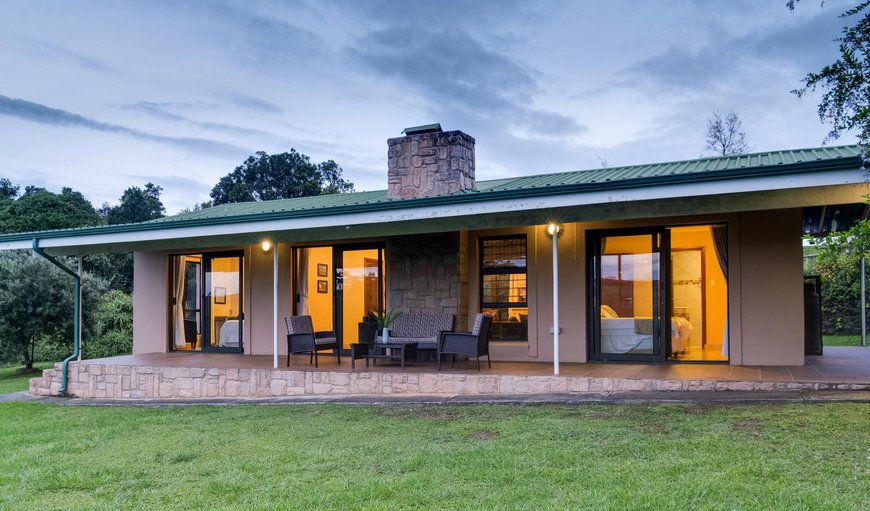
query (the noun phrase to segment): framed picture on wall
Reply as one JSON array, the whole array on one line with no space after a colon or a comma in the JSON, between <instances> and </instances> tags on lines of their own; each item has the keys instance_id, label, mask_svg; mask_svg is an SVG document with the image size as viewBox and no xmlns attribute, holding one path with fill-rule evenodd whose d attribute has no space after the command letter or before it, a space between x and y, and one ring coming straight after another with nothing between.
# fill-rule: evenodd
<instances>
[{"instance_id":1,"label":"framed picture on wall","mask_svg":"<svg viewBox=\"0 0 870 511\"><path fill-rule=\"evenodd\" d=\"M326 264L319 264L321 263L317 264L317 276L320 277L327 277L328 275L328 265Z\"/></svg>"},{"instance_id":2,"label":"framed picture on wall","mask_svg":"<svg viewBox=\"0 0 870 511\"><path fill-rule=\"evenodd\" d=\"M320 293L328 293L328 284L326 280L318 280L317 283L317 292Z\"/></svg>"},{"instance_id":3,"label":"framed picture on wall","mask_svg":"<svg viewBox=\"0 0 870 511\"><path fill-rule=\"evenodd\" d=\"M214 292L214 302L217 304L226 304L226 295L227 291L225 287L215 287Z\"/></svg>"}]
</instances>

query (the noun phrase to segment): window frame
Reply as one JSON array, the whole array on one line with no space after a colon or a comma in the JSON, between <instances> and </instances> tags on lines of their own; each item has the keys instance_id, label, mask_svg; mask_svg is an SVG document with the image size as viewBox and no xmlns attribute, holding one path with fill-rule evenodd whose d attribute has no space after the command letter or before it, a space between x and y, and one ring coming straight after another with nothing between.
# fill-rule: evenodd
<instances>
[{"instance_id":1,"label":"window frame","mask_svg":"<svg viewBox=\"0 0 870 511\"><path fill-rule=\"evenodd\" d=\"M528 308L528 286L529 282L528 269L528 234L512 234L478 237L478 273L479 305L478 309L481 313L486 309L519 308ZM525 302L485 302L484 279L485 275L524 275L526 280ZM498 240L522 240L525 246L524 255L525 265L521 268L516 267L496 268L484 268L484 246L487 241L496 241ZM519 343L528 342L528 319L525 324L525 334L523 339L493 339L498 342Z\"/></svg>"}]
</instances>

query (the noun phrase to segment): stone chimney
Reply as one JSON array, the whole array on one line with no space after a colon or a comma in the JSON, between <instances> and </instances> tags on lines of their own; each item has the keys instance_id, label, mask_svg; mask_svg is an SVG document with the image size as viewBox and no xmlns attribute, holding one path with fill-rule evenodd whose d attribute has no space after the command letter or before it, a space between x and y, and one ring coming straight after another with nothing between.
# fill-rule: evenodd
<instances>
[{"instance_id":1,"label":"stone chimney","mask_svg":"<svg viewBox=\"0 0 870 511\"><path fill-rule=\"evenodd\" d=\"M427 197L469 190L476 190L475 171L474 138L460 131L442 131L440 124L428 125L405 129L402 137L388 139L388 195L390 199Z\"/></svg>"}]
</instances>

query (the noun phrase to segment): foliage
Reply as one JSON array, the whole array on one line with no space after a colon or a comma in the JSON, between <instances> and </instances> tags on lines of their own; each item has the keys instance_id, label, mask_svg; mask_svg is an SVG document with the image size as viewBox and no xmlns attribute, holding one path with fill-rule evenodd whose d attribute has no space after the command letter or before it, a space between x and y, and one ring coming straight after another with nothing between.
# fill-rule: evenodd
<instances>
[{"instance_id":1,"label":"foliage","mask_svg":"<svg viewBox=\"0 0 870 511\"><path fill-rule=\"evenodd\" d=\"M857 18L854 24L842 27L842 36L838 39L840 56L834 63L825 66L818 72L808 73L803 80L803 86L791 92L802 98L806 93L821 89L823 93L818 109L818 114L821 121L831 125L828 140L838 138L842 132L856 130L860 141L866 144L870 139L870 50L870 1L862 1L856 6L844 12L840 17L846 19ZM798 0L789 0L788 7L793 10Z\"/></svg>"},{"instance_id":2,"label":"foliage","mask_svg":"<svg viewBox=\"0 0 870 511\"><path fill-rule=\"evenodd\" d=\"M728 156L744 154L752 150L746 141L746 135L741 121L736 113L731 111L724 115L718 110L713 112L712 117L707 119L706 144L706 148L712 151L719 156Z\"/></svg>"},{"instance_id":3,"label":"foliage","mask_svg":"<svg viewBox=\"0 0 870 511\"><path fill-rule=\"evenodd\" d=\"M92 226L102 224L102 219L92 205L82 194L67 187L63 188L59 195L41 188L27 185L24 194L0 209L0 233L12 233Z\"/></svg>"},{"instance_id":4,"label":"foliage","mask_svg":"<svg viewBox=\"0 0 870 511\"><path fill-rule=\"evenodd\" d=\"M20 188L12 184L11 180L4 178L0 178L0 201L8 200L12 200L16 198L18 194Z\"/></svg>"},{"instance_id":5,"label":"foliage","mask_svg":"<svg viewBox=\"0 0 870 511\"><path fill-rule=\"evenodd\" d=\"M101 298L95 314L95 329L93 337L87 339L84 345L83 358L103 358L132 352L133 318L133 304L131 295L118 290L111 290Z\"/></svg>"},{"instance_id":6,"label":"foliage","mask_svg":"<svg viewBox=\"0 0 870 511\"><path fill-rule=\"evenodd\" d=\"M160 198L162 188L149 182L144 189L134 186L127 188L123 194L118 205L112 207L105 203L100 212L105 216L107 223L111 225L149 221L165 216L165 208Z\"/></svg>"},{"instance_id":7,"label":"foliage","mask_svg":"<svg viewBox=\"0 0 870 511\"><path fill-rule=\"evenodd\" d=\"M827 334L854 334L860 332L860 263L862 256L870 256L870 222L860 222L848 231L831 234L823 238L811 240L818 252L809 271L819 275L822 280L822 331Z\"/></svg>"},{"instance_id":8,"label":"foliage","mask_svg":"<svg viewBox=\"0 0 870 511\"><path fill-rule=\"evenodd\" d=\"M381 406L314 405L266 406L81 407L31 403L0 403L0 508L20 510L206 509L210 510L317 509L404 509L427 510L459 509L726 510L867 510L870 493L867 452L870 441L867 403L715 405L617 404L570 406L475 405Z\"/></svg>"},{"instance_id":9,"label":"foliage","mask_svg":"<svg viewBox=\"0 0 870 511\"><path fill-rule=\"evenodd\" d=\"M210 194L214 205L229 203L283 199L353 191L353 185L341 177L342 169L332 160L313 165L308 156L291 149L289 153L271 155L260 151L249 157L231 173L221 178Z\"/></svg>"},{"instance_id":10,"label":"foliage","mask_svg":"<svg viewBox=\"0 0 870 511\"><path fill-rule=\"evenodd\" d=\"M386 309L382 310L374 310L370 311L369 315L377 322L380 328L390 328L394 322L398 317L401 313L394 311L388 311Z\"/></svg>"}]
</instances>

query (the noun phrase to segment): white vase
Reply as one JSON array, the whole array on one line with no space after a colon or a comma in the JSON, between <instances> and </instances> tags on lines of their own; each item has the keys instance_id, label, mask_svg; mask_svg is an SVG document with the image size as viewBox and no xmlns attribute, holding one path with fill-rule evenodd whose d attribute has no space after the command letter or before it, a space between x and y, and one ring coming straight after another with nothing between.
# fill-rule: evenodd
<instances>
[{"instance_id":1,"label":"white vase","mask_svg":"<svg viewBox=\"0 0 870 511\"><path fill-rule=\"evenodd\" d=\"M389 329L386 327L384 327L382 333L382 343L386 343L385 344L389 342Z\"/></svg>"}]
</instances>

